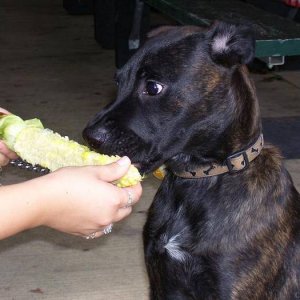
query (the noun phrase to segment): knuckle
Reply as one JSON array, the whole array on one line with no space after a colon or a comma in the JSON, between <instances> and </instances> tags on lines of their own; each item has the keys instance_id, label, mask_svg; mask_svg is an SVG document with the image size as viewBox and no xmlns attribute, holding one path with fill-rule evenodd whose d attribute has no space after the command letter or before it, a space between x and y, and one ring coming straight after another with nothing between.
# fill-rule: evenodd
<instances>
[{"instance_id":1,"label":"knuckle","mask_svg":"<svg viewBox=\"0 0 300 300\"><path fill-rule=\"evenodd\" d=\"M132 212L132 207L128 207L126 211L125 217L126 216L127 216L131 214Z\"/></svg>"},{"instance_id":2,"label":"knuckle","mask_svg":"<svg viewBox=\"0 0 300 300\"><path fill-rule=\"evenodd\" d=\"M4 155L0 153L0 166L5 166L9 163L9 159Z\"/></svg>"},{"instance_id":3,"label":"knuckle","mask_svg":"<svg viewBox=\"0 0 300 300\"><path fill-rule=\"evenodd\" d=\"M121 204L122 203L120 195L115 195L117 196L113 198L112 202L112 206L116 208L118 208Z\"/></svg>"},{"instance_id":4,"label":"knuckle","mask_svg":"<svg viewBox=\"0 0 300 300\"><path fill-rule=\"evenodd\" d=\"M106 218L100 221L102 222L98 225L101 227L103 227L101 226L105 227L109 226L112 222L112 218Z\"/></svg>"},{"instance_id":5,"label":"knuckle","mask_svg":"<svg viewBox=\"0 0 300 300\"><path fill-rule=\"evenodd\" d=\"M137 200L141 197L142 193L142 187L139 183L135 188L135 194L137 199L135 200Z\"/></svg>"}]
</instances>

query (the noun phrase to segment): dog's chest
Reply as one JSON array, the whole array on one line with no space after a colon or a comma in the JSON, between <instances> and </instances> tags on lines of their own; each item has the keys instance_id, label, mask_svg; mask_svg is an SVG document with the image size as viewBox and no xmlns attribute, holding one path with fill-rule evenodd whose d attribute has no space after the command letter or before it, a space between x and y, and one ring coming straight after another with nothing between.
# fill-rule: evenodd
<instances>
[{"instance_id":1,"label":"dog's chest","mask_svg":"<svg viewBox=\"0 0 300 300\"><path fill-rule=\"evenodd\" d=\"M166 195L162 189L156 196L150 209L147 221L144 230L144 237L150 252L156 255L163 255L174 261L181 263L185 263L192 258L192 250L194 242L194 239L192 235L192 229L186 207L182 201L174 196L171 192Z\"/></svg>"},{"instance_id":2,"label":"dog's chest","mask_svg":"<svg viewBox=\"0 0 300 300\"><path fill-rule=\"evenodd\" d=\"M186 262L188 259L190 255L189 254L188 249L186 249L186 238L184 235L184 228L183 230L176 234L170 235L169 236L167 232L160 236L161 244L157 246L159 247L172 259L179 262Z\"/></svg>"},{"instance_id":3,"label":"dog's chest","mask_svg":"<svg viewBox=\"0 0 300 300\"><path fill-rule=\"evenodd\" d=\"M168 282L180 286L184 292L185 299L200 299L207 289L213 290L216 284L215 272L212 260L204 255L197 254L194 250L199 241L196 233L195 235L195 228L191 221L187 206L184 205L184 201L179 201L168 189L166 196L162 190L157 194L150 209L147 221L144 228L144 235L145 259L149 272L160 278L166 278Z\"/></svg>"},{"instance_id":4,"label":"dog's chest","mask_svg":"<svg viewBox=\"0 0 300 300\"><path fill-rule=\"evenodd\" d=\"M150 209L150 213L144 229L144 234L145 240L149 242L149 247L151 248L151 252L160 255L166 255L173 260L180 262L186 261L189 255L188 253L189 239L189 227L186 222L181 206L176 209L168 205L160 208L155 207L160 205L159 201L157 198Z\"/></svg>"}]
</instances>

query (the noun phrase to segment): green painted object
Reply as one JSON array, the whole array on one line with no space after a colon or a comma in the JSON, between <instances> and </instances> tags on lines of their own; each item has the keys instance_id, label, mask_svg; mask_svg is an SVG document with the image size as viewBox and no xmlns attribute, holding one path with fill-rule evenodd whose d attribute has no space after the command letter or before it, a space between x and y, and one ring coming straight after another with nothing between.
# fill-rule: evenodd
<instances>
[{"instance_id":1,"label":"green painted object","mask_svg":"<svg viewBox=\"0 0 300 300\"><path fill-rule=\"evenodd\" d=\"M239 21L251 23L256 33L256 57L281 56L287 56L300 55L300 24L268 12L262 10L250 4L236 0L148 0L144 0L147 4L157 9L182 24L188 24L204 26L209 26L214 20L231 21Z\"/></svg>"}]
</instances>

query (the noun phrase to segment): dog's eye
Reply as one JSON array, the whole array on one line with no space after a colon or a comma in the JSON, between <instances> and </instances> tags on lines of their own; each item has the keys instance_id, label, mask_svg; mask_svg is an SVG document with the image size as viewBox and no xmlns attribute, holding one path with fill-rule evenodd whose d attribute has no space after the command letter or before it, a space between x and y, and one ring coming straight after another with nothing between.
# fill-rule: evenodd
<instances>
[{"instance_id":1,"label":"dog's eye","mask_svg":"<svg viewBox=\"0 0 300 300\"><path fill-rule=\"evenodd\" d=\"M163 89L163 85L161 85L161 84L151 80L149 80L146 82L146 86L145 89L143 93L152 96L154 96L160 93Z\"/></svg>"}]
</instances>

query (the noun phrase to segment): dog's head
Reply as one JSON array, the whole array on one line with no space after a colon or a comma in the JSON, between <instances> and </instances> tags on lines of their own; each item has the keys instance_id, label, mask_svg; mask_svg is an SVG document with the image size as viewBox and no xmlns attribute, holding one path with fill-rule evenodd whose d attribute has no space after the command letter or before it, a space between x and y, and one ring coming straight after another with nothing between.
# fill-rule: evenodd
<instances>
[{"instance_id":1,"label":"dog's head","mask_svg":"<svg viewBox=\"0 0 300 300\"><path fill-rule=\"evenodd\" d=\"M84 130L83 136L90 146L101 153L126 155L146 173L152 171L163 163L172 164L175 169L186 163L195 164L210 160L221 160L252 137L257 134L258 121L252 114L258 115L254 91L250 82L244 65L250 62L254 55L254 38L247 26L218 23L206 31L194 26L166 28L152 32L149 39L116 75L116 80L118 87L118 96L114 101L97 114Z\"/></svg>"}]
</instances>

